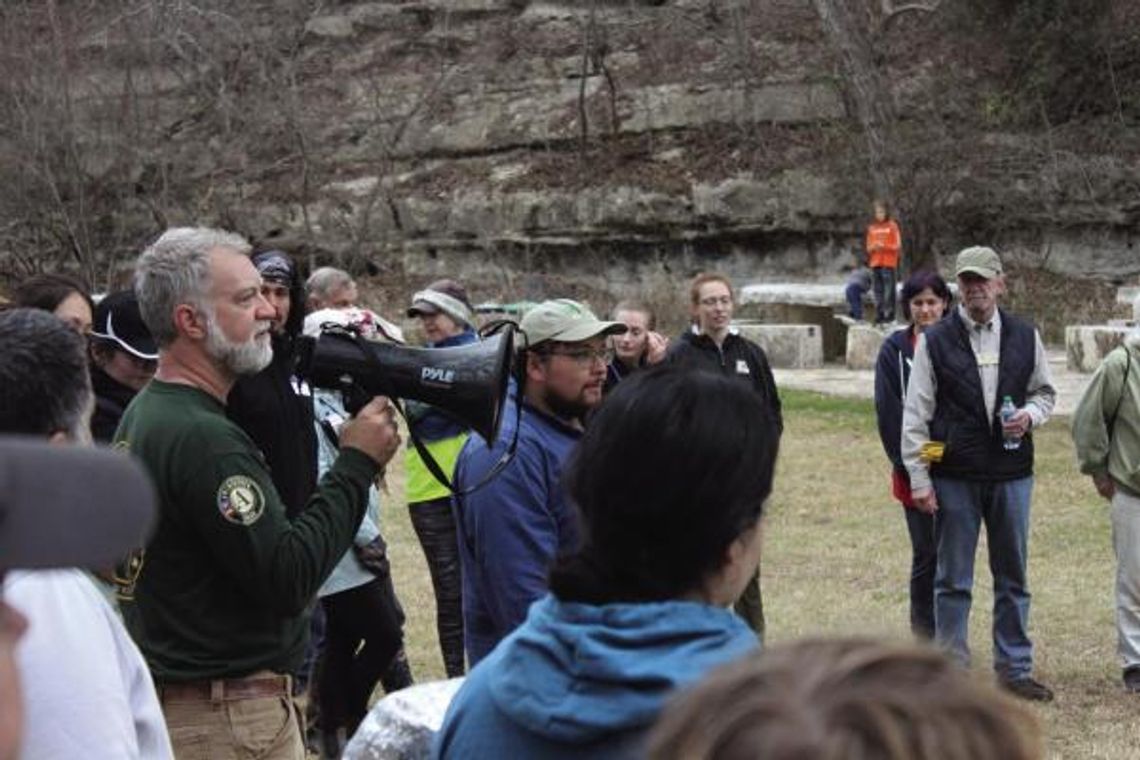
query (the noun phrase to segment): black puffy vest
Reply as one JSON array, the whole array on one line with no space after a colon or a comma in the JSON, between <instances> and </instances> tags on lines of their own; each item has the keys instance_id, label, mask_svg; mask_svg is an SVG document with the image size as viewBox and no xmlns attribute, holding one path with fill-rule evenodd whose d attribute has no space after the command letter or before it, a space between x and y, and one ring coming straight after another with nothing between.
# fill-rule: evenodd
<instances>
[{"instance_id":1,"label":"black puffy vest","mask_svg":"<svg viewBox=\"0 0 1140 760\"><path fill-rule=\"evenodd\" d=\"M1006 481L1033 475L1033 442L1031 433L1025 436L1019 449L1008 451L1004 449L1000 421L991 425L987 416L978 364L970 342L967 326L956 309L949 318L927 330L925 337L937 384L935 414L930 426L931 440L946 442L943 461L931 466L932 475L971 481ZM1001 310L1001 332L995 416L1004 396L1009 396L1017 407L1022 407L1026 401L1028 384L1035 366L1036 345L1035 330L1031 324Z\"/></svg>"}]
</instances>

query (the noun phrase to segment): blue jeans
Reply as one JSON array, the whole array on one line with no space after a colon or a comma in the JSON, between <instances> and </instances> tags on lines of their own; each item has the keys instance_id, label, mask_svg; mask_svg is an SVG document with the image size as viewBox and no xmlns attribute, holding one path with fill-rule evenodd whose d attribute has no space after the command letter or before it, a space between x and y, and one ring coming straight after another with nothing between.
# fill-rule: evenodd
<instances>
[{"instance_id":1,"label":"blue jeans","mask_svg":"<svg viewBox=\"0 0 1140 760\"><path fill-rule=\"evenodd\" d=\"M862 299L864 294L872 287L872 276L869 270L861 267L850 274L845 286L845 297L847 301L849 317L860 322L864 317Z\"/></svg>"},{"instance_id":2,"label":"blue jeans","mask_svg":"<svg viewBox=\"0 0 1140 760\"><path fill-rule=\"evenodd\" d=\"M1028 527L1033 480L1032 476L1005 482L975 482L935 477L934 485L939 505L935 525L938 556L935 584L935 616L936 640L964 665L969 664L968 623L971 604L975 554L981 525L985 523L994 591L993 631L994 667L1001 679L1016 680L1029 677L1032 671L1032 645L1027 632L1030 599L1026 576Z\"/></svg>"},{"instance_id":3,"label":"blue jeans","mask_svg":"<svg viewBox=\"0 0 1140 760\"><path fill-rule=\"evenodd\" d=\"M873 268L873 295L876 307L876 322L889 322L894 320L895 316L896 286L896 270L892 268L879 267Z\"/></svg>"}]
</instances>

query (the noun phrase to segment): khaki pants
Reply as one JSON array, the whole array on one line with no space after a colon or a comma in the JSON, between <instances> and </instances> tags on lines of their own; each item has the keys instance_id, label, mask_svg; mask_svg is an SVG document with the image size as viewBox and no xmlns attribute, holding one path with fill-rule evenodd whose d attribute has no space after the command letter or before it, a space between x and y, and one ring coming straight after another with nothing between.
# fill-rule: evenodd
<instances>
[{"instance_id":1,"label":"khaki pants","mask_svg":"<svg viewBox=\"0 0 1140 760\"><path fill-rule=\"evenodd\" d=\"M162 697L163 709L175 757L179 760L305 760L306 756L301 724L295 703L290 695L284 691L279 695L245 699L209 698L200 700Z\"/></svg>"}]
</instances>

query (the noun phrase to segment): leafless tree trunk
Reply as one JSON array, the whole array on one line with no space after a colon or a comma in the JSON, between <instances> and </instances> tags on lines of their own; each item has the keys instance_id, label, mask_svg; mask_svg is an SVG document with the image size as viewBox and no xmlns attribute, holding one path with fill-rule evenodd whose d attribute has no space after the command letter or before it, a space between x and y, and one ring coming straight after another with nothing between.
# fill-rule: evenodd
<instances>
[{"instance_id":1,"label":"leafless tree trunk","mask_svg":"<svg viewBox=\"0 0 1140 760\"><path fill-rule=\"evenodd\" d=\"M825 33L842 66L844 85L866 141L868 166L876 195L891 198L895 183L890 152L896 143L894 139L896 116L896 110L891 94L875 61L868 26L868 17L859 0L812 0Z\"/></svg>"},{"instance_id":2,"label":"leafless tree trunk","mask_svg":"<svg viewBox=\"0 0 1140 760\"><path fill-rule=\"evenodd\" d=\"M594 43L594 39L596 19L596 0L591 0L587 21L583 27L582 56L577 104L579 119L580 152L584 155L588 145L589 128L586 101L587 82L590 71L591 54Z\"/></svg>"}]
</instances>

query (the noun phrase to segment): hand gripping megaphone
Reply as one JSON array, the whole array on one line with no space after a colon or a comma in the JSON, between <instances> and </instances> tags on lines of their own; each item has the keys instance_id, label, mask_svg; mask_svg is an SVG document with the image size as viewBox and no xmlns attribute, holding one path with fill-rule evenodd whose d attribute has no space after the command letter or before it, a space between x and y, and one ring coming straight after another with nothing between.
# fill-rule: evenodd
<instances>
[{"instance_id":1,"label":"hand gripping megaphone","mask_svg":"<svg viewBox=\"0 0 1140 760\"><path fill-rule=\"evenodd\" d=\"M370 396L383 395L395 399L412 399L430 404L480 435L492 446L497 436L507 395L513 349L513 329L509 326L477 343L447 348L414 348L367 340L350 328L329 325L320 337L299 337L297 374L313 387L346 391L355 388Z\"/></svg>"}]
</instances>

